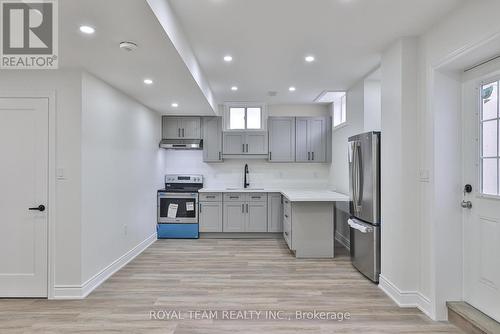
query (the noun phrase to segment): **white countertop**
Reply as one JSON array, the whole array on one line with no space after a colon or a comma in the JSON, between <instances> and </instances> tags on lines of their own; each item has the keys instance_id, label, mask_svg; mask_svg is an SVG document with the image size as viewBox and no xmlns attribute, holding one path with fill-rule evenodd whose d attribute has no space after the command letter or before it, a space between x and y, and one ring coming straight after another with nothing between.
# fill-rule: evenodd
<instances>
[{"instance_id":1,"label":"white countertop","mask_svg":"<svg viewBox=\"0 0 500 334\"><path fill-rule=\"evenodd\" d=\"M232 187L209 187L198 190L201 193L280 193L290 200L292 202L349 202L349 196L327 189L299 189L287 188L265 187L247 188L247 189Z\"/></svg>"}]
</instances>

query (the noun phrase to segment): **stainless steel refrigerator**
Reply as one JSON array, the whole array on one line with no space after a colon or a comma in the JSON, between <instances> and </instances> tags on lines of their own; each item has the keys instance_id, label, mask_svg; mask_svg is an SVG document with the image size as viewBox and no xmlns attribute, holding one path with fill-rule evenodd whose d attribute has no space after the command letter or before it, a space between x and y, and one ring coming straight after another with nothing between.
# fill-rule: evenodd
<instances>
[{"instance_id":1,"label":"stainless steel refrigerator","mask_svg":"<svg viewBox=\"0 0 500 334\"><path fill-rule=\"evenodd\" d=\"M374 282L378 283L380 272L380 241L381 237L380 190L380 132L369 132L349 138L349 168L350 190L350 213L351 217L348 222L350 227L350 251L353 266L358 269L361 273Z\"/></svg>"}]
</instances>

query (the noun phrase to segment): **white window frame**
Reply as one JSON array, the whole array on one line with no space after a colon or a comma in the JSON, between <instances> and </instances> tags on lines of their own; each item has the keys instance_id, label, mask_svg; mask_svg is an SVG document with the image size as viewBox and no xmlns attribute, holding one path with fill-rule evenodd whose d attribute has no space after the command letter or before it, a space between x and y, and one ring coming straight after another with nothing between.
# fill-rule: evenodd
<instances>
[{"instance_id":1,"label":"white window frame","mask_svg":"<svg viewBox=\"0 0 500 334\"><path fill-rule=\"evenodd\" d=\"M243 102L229 102L224 105L224 116L223 114L224 131L229 132L259 132L267 130L267 123L268 115L267 106L265 103ZM230 129L230 108L245 108L245 129ZM261 108L261 129L247 129L246 111L249 108Z\"/></svg>"},{"instance_id":2,"label":"white window frame","mask_svg":"<svg viewBox=\"0 0 500 334\"><path fill-rule=\"evenodd\" d=\"M480 81L478 89L478 103L479 107L478 120L477 124L478 128L479 139L478 141L477 155L479 162L478 174L479 184L479 196L486 198L493 198L500 199L500 142L499 138L500 134L500 76L494 76ZM497 117L485 120L483 120L483 107L482 90L484 85L495 83L497 81ZM483 155L483 123L491 121L497 121L497 156L485 157ZM491 160L496 158L497 164L496 173L497 171L497 194L489 194L483 192L483 164L484 160Z\"/></svg>"},{"instance_id":3,"label":"white window frame","mask_svg":"<svg viewBox=\"0 0 500 334\"><path fill-rule=\"evenodd\" d=\"M347 93L346 91L344 96L343 96L338 100L333 102L332 105L332 127L333 131L344 127L347 126L348 122L348 100ZM336 104L340 104L341 122L340 124L335 125L335 106ZM345 119L342 121L342 99L345 99Z\"/></svg>"}]
</instances>

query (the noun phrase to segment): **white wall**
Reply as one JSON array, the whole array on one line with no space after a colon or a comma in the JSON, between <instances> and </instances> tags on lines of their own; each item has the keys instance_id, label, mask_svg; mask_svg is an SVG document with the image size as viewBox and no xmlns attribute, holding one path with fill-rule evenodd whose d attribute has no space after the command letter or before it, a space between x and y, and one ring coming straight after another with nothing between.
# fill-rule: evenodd
<instances>
[{"instance_id":1,"label":"white wall","mask_svg":"<svg viewBox=\"0 0 500 334\"><path fill-rule=\"evenodd\" d=\"M54 272L55 286L71 286L80 284L81 274L81 261L80 219L81 209L80 204L81 168L80 159L81 151L80 147L81 93L81 77L79 71L50 70L46 71L24 71L0 70L0 90L7 93L14 91L22 93L35 90L41 93L47 92L56 93L56 101L50 101L55 104L56 114L56 167L64 170L64 176L56 181L56 203L49 204L49 209L56 210L56 219L50 223L55 227L55 234L54 247L55 251ZM55 169L49 172L55 174ZM49 150L55 149L51 146Z\"/></svg>"},{"instance_id":2,"label":"white wall","mask_svg":"<svg viewBox=\"0 0 500 334\"><path fill-rule=\"evenodd\" d=\"M398 41L383 54L381 67L382 75L382 133L381 150L382 234L381 267L382 275L381 280L393 285L401 291L417 291L419 280L419 258L418 195L418 185L417 181L418 167L417 140L416 136L417 130L417 39L403 38Z\"/></svg>"},{"instance_id":3,"label":"white wall","mask_svg":"<svg viewBox=\"0 0 500 334\"><path fill-rule=\"evenodd\" d=\"M381 97L381 80L366 79L364 82L364 132L375 131L381 131L381 114L382 110Z\"/></svg>"},{"instance_id":4,"label":"white wall","mask_svg":"<svg viewBox=\"0 0 500 334\"><path fill-rule=\"evenodd\" d=\"M155 233L156 219L156 190L162 187L163 157L158 146L161 136L161 116L100 80L84 72L82 79L82 283L84 283Z\"/></svg>"},{"instance_id":5,"label":"white wall","mask_svg":"<svg viewBox=\"0 0 500 334\"><path fill-rule=\"evenodd\" d=\"M418 290L430 299L430 310L432 318L442 320L447 318L444 301L461 294L460 286L462 268L460 264L462 242L460 235L447 233L442 218L446 214L446 224L456 221L461 212L458 201L463 186L456 173L460 173L456 163L457 153L461 148L460 143L456 141L458 135L455 129L450 129L448 122L459 126L456 107L453 97L453 91L457 89L456 79L443 73L435 72L434 68L442 65L445 61L467 57L466 50L482 42L486 45L492 45L487 40L500 33L500 22L497 15L500 10L500 2L493 0L467 2L420 38L420 58L418 71L421 75L419 104L421 109L419 127L420 170L429 173L429 178L420 183L421 212L420 216L421 254L420 259L421 281ZM453 98L435 99L442 93ZM455 169L452 175L446 174L446 170L451 168ZM455 141L452 151L448 144ZM442 87L443 83L448 84L448 88ZM445 261L447 267L442 267Z\"/></svg>"}]
</instances>

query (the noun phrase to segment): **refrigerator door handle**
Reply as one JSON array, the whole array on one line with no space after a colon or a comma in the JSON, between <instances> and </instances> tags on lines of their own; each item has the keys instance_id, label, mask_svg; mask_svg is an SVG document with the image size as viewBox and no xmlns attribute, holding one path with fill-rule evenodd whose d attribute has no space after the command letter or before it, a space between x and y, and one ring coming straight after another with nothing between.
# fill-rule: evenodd
<instances>
[{"instance_id":1,"label":"refrigerator door handle","mask_svg":"<svg viewBox=\"0 0 500 334\"><path fill-rule=\"evenodd\" d=\"M363 176L362 167L363 161L362 156L361 145L358 141L357 145L357 152L356 150L357 160L356 158L357 166L357 198L356 196L358 212L361 211L362 198L363 190Z\"/></svg>"},{"instance_id":2,"label":"refrigerator door handle","mask_svg":"<svg viewBox=\"0 0 500 334\"><path fill-rule=\"evenodd\" d=\"M354 219L349 219L348 221L348 225L352 228L365 234L368 233L372 233L373 231L373 227Z\"/></svg>"}]
</instances>

